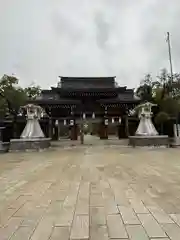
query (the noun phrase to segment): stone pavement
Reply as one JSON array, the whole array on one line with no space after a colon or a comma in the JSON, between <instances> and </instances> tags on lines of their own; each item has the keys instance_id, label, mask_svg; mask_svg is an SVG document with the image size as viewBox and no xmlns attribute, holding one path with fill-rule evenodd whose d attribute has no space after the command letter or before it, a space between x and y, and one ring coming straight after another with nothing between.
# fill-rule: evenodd
<instances>
[{"instance_id":1,"label":"stone pavement","mask_svg":"<svg viewBox=\"0 0 180 240\"><path fill-rule=\"evenodd\" d=\"M91 147L80 147L65 149L58 149L35 153L20 153L0 155L0 240L70 240L83 240L87 239L94 240L124 239L133 240L180 240L180 150L176 149L135 149L119 147L101 146L95 146Z\"/></svg>"}]
</instances>

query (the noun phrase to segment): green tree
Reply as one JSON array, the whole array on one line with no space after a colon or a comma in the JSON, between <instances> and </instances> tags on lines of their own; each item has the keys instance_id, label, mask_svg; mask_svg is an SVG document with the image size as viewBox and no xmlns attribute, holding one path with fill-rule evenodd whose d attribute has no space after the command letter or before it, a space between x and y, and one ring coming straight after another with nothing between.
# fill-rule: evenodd
<instances>
[{"instance_id":1,"label":"green tree","mask_svg":"<svg viewBox=\"0 0 180 240\"><path fill-rule=\"evenodd\" d=\"M0 79L0 107L1 111L0 112L0 117L5 117L6 113L16 117L19 111L19 108L23 105L29 100L27 99L34 99L41 94L41 90L40 86L37 86L34 84L24 89L18 85L18 80L15 76L11 76L5 75Z\"/></svg>"},{"instance_id":2,"label":"green tree","mask_svg":"<svg viewBox=\"0 0 180 240\"><path fill-rule=\"evenodd\" d=\"M40 97L41 91L41 87L37 85L36 85L33 83L32 85L24 89L24 90L26 94L29 99L36 99L39 95Z\"/></svg>"},{"instance_id":3,"label":"green tree","mask_svg":"<svg viewBox=\"0 0 180 240\"><path fill-rule=\"evenodd\" d=\"M160 110L161 111L166 113L171 117L177 117L178 114L180 110L179 98L180 96L180 75L179 73L175 73L173 76L173 82L171 76L166 69L162 69L162 70L158 78L160 84L156 92L155 101L159 104Z\"/></svg>"},{"instance_id":4,"label":"green tree","mask_svg":"<svg viewBox=\"0 0 180 240\"><path fill-rule=\"evenodd\" d=\"M139 98L143 101L154 101L158 100L159 101L164 98L170 95L174 96L172 97L180 98L180 75L179 73L175 73L173 76L173 80L172 82L171 76L165 68L161 70L160 73L155 80L153 80L151 74L146 74L144 78L140 83L140 85L137 89L136 93Z\"/></svg>"},{"instance_id":5,"label":"green tree","mask_svg":"<svg viewBox=\"0 0 180 240\"><path fill-rule=\"evenodd\" d=\"M169 120L169 116L166 112L160 111L160 113L159 111L157 115L156 113L155 119L154 119L156 124L159 125L160 125L161 129L161 133L163 134L163 127L164 123L168 121Z\"/></svg>"},{"instance_id":6,"label":"green tree","mask_svg":"<svg viewBox=\"0 0 180 240\"><path fill-rule=\"evenodd\" d=\"M150 74L146 74L144 78L140 83L140 86L138 87L136 91L136 95L143 101L152 101L153 99L153 83L152 78Z\"/></svg>"},{"instance_id":7,"label":"green tree","mask_svg":"<svg viewBox=\"0 0 180 240\"><path fill-rule=\"evenodd\" d=\"M157 76L158 80L160 84L161 88L163 88L163 92L162 99L164 96L168 96L170 95L174 98L180 98L180 73L175 73L173 74L173 78L171 78L171 73L170 75L166 69L162 69L159 76Z\"/></svg>"},{"instance_id":8,"label":"green tree","mask_svg":"<svg viewBox=\"0 0 180 240\"><path fill-rule=\"evenodd\" d=\"M18 86L18 80L16 77L12 76L4 75L0 80L0 99L1 113L0 111L1 116L0 117L3 118L8 115L12 118L13 122L13 129L14 137L16 137L17 129L17 118L20 106L24 105L27 100L27 96L25 92L22 88Z\"/></svg>"},{"instance_id":9,"label":"green tree","mask_svg":"<svg viewBox=\"0 0 180 240\"><path fill-rule=\"evenodd\" d=\"M4 75L0 80L0 99L1 113L0 113L3 118L7 113L13 115L13 116L17 115L20 106L26 103L27 98L26 94L22 88L18 86L18 80L16 77L12 76Z\"/></svg>"}]
</instances>

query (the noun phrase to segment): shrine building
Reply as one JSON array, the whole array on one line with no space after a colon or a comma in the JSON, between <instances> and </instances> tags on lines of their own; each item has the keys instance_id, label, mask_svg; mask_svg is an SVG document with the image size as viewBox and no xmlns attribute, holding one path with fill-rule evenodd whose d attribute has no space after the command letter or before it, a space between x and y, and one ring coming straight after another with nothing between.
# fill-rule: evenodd
<instances>
[{"instance_id":1,"label":"shrine building","mask_svg":"<svg viewBox=\"0 0 180 240\"><path fill-rule=\"evenodd\" d=\"M48 115L40 121L46 136L56 140L66 137L77 141L79 134L80 126L83 126L84 131L93 135L98 135L100 139L107 139L110 135L115 135L119 138L126 138L131 130L128 120L128 116L129 110L133 109L141 101L135 97L133 89L129 89L126 87L120 87L116 84L115 77L61 77L57 87L53 87L49 90L42 90L41 95L35 100L28 101L41 106Z\"/></svg>"}]
</instances>

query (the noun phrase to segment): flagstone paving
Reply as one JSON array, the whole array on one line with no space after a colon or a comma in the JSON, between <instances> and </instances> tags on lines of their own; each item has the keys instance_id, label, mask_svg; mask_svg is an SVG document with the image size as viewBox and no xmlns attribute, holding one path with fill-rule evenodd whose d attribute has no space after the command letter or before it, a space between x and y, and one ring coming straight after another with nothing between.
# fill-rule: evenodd
<instances>
[{"instance_id":1,"label":"flagstone paving","mask_svg":"<svg viewBox=\"0 0 180 240\"><path fill-rule=\"evenodd\" d=\"M122 147L100 146L88 146L65 149L57 149L36 153L20 153L0 155L0 239L3 240L77 240L108 240L112 239L131 240L180 240L180 149L134 149Z\"/></svg>"}]
</instances>

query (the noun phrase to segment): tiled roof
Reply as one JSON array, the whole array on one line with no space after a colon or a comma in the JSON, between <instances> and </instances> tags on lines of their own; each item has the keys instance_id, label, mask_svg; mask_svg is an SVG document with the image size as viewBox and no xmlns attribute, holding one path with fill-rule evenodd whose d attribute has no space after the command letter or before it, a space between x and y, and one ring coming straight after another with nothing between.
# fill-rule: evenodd
<instances>
[{"instance_id":1,"label":"tiled roof","mask_svg":"<svg viewBox=\"0 0 180 240\"><path fill-rule=\"evenodd\" d=\"M99 100L100 103L111 103L124 102L128 102L126 103L131 102L137 102L141 100L137 99L134 95L131 95L126 93L122 93L120 94L119 94L117 98L103 99Z\"/></svg>"},{"instance_id":2,"label":"tiled roof","mask_svg":"<svg viewBox=\"0 0 180 240\"><path fill-rule=\"evenodd\" d=\"M59 100L51 99L38 99L34 100L30 100L27 102L31 103L42 104L52 104L50 105L55 104L61 104L59 105L64 104L80 104L81 102L82 101L71 99L57 99Z\"/></svg>"},{"instance_id":3,"label":"tiled roof","mask_svg":"<svg viewBox=\"0 0 180 240\"><path fill-rule=\"evenodd\" d=\"M78 88L82 89L93 88L104 88L115 87L115 77L61 77L61 80L59 84L58 83L59 87L64 88L73 88L77 89Z\"/></svg>"}]
</instances>

